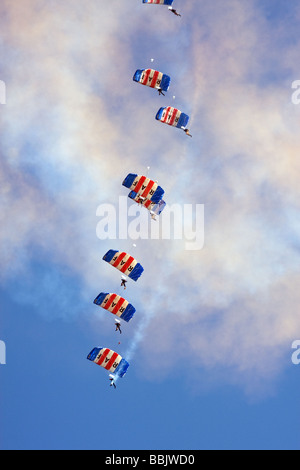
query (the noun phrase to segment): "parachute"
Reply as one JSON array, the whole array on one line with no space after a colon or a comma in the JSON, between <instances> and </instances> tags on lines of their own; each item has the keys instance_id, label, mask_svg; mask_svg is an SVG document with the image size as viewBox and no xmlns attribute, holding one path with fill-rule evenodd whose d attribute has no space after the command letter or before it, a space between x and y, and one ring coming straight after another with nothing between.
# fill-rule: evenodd
<instances>
[{"instance_id":1,"label":"parachute","mask_svg":"<svg viewBox=\"0 0 300 470\"><path fill-rule=\"evenodd\" d=\"M183 113L179 110L175 108L168 106L170 107L161 107L157 113L156 116L156 120L158 120L171 126L172 126L185 129L187 126L189 120L189 116L188 115Z\"/></svg>"},{"instance_id":2,"label":"parachute","mask_svg":"<svg viewBox=\"0 0 300 470\"><path fill-rule=\"evenodd\" d=\"M157 204L150 210L151 214L156 215L160 215L162 211L163 211L166 206L166 202L162 200Z\"/></svg>"},{"instance_id":3,"label":"parachute","mask_svg":"<svg viewBox=\"0 0 300 470\"><path fill-rule=\"evenodd\" d=\"M92 351L88 354L87 359L104 368L108 371L114 374L119 377L123 377L126 373L129 367L129 363L124 359L117 353L110 349L106 348L95 347Z\"/></svg>"},{"instance_id":4,"label":"parachute","mask_svg":"<svg viewBox=\"0 0 300 470\"><path fill-rule=\"evenodd\" d=\"M170 84L170 80L171 80L169 76L158 71L151 69L138 69L135 73L133 79L134 81L153 88L164 91L168 91Z\"/></svg>"},{"instance_id":5,"label":"parachute","mask_svg":"<svg viewBox=\"0 0 300 470\"><path fill-rule=\"evenodd\" d=\"M168 5L172 5L174 0L143 0L143 3L148 4L153 4Z\"/></svg>"},{"instance_id":6,"label":"parachute","mask_svg":"<svg viewBox=\"0 0 300 470\"><path fill-rule=\"evenodd\" d=\"M124 180L122 184L131 190L128 197L144 207L149 210L152 215L159 215L162 211L166 205L162 198L164 194L164 190L155 182L144 176L140 176L135 174L128 174Z\"/></svg>"},{"instance_id":7,"label":"parachute","mask_svg":"<svg viewBox=\"0 0 300 470\"><path fill-rule=\"evenodd\" d=\"M126 187L132 190L135 194L141 198L145 198L153 203L159 203L164 195L164 191L155 181L151 180L145 176L141 176L134 174L128 174L124 180L122 184Z\"/></svg>"},{"instance_id":8,"label":"parachute","mask_svg":"<svg viewBox=\"0 0 300 470\"><path fill-rule=\"evenodd\" d=\"M110 250L103 256L103 260L107 262L116 268L131 279L137 281L145 269L130 255L124 252L119 252L115 250Z\"/></svg>"},{"instance_id":9,"label":"parachute","mask_svg":"<svg viewBox=\"0 0 300 470\"><path fill-rule=\"evenodd\" d=\"M134 315L136 310L127 300L116 294L104 293L100 293L94 301L94 305L95 304L99 306L117 316L128 323Z\"/></svg>"},{"instance_id":10,"label":"parachute","mask_svg":"<svg viewBox=\"0 0 300 470\"><path fill-rule=\"evenodd\" d=\"M128 196L130 198L136 202L140 204L147 209L152 213L158 215L162 212L166 205L165 201L162 200L157 203L155 203L148 199L143 199L133 191L131 191Z\"/></svg>"}]
</instances>

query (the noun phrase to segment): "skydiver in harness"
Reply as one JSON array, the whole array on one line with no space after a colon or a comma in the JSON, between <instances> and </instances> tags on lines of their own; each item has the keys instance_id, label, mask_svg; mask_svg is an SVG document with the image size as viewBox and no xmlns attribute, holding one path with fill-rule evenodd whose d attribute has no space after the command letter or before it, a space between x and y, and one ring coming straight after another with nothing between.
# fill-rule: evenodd
<instances>
[{"instance_id":1,"label":"skydiver in harness","mask_svg":"<svg viewBox=\"0 0 300 470\"><path fill-rule=\"evenodd\" d=\"M158 220L156 218L156 214L152 211L150 211L151 219L155 221Z\"/></svg>"},{"instance_id":2,"label":"skydiver in harness","mask_svg":"<svg viewBox=\"0 0 300 470\"><path fill-rule=\"evenodd\" d=\"M114 386L115 390L116 388L116 386L114 381L114 377L110 375L110 382L111 380L110 386Z\"/></svg>"},{"instance_id":3,"label":"skydiver in harness","mask_svg":"<svg viewBox=\"0 0 300 470\"><path fill-rule=\"evenodd\" d=\"M159 95L161 95L165 96L165 95L162 90L162 88L158 88Z\"/></svg>"},{"instance_id":4,"label":"skydiver in harness","mask_svg":"<svg viewBox=\"0 0 300 470\"><path fill-rule=\"evenodd\" d=\"M146 198L141 196L140 195L137 201L138 204L143 204L143 202L144 202Z\"/></svg>"},{"instance_id":5,"label":"skydiver in harness","mask_svg":"<svg viewBox=\"0 0 300 470\"><path fill-rule=\"evenodd\" d=\"M189 133L189 129L182 127L181 127L186 134L187 135L191 137L193 136Z\"/></svg>"},{"instance_id":6,"label":"skydiver in harness","mask_svg":"<svg viewBox=\"0 0 300 470\"><path fill-rule=\"evenodd\" d=\"M181 17L181 13L180 15L174 8L170 7L168 7L169 10L177 16Z\"/></svg>"},{"instance_id":7,"label":"skydiver in harness","mask_svg":"<svg viewBox=\"0 0 300 470\"><path fill-rule=\"evenodd\" d=\"M123 288L126 289L126 285L127 281L126 279L122 277L121 282L121 287L125 287Z\"/></svg>"},{"instance_id":8,"label":"skydiver in harness","mask_svg":"<svg viewBox=\"0 0 300 470\"><path fill-rule=\"evenodd\" d=\"M116 320L115 321L115 327L116 327L115 331L118 331L119 329L120 334L122 333L121 328L121 326L120 321Z\"/></svg>"}]
</instances>

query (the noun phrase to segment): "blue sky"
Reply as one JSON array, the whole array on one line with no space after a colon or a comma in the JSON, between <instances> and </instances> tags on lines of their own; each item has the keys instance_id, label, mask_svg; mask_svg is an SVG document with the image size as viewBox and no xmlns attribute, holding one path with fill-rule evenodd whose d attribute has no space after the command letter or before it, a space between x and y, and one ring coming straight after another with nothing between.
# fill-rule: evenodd
<instances>
[{"instance_id":1,"label":"blue sky","mask_svg":"<svg viewBox=\"0 0 300 470\"><path fill-rule=\"evenodd\" d=\"M7 316L2 327L8 346L7 365L1 367L1 447L19 449L157 449L257 449L287 449L299 447L299 424L298 379L296 367L290 364L280 376L273 389L266 397L246 398L240 388L222 381L215 382L215 372L199 371L202 381L207 383L203 390L196 392L188 382L182 380L180 370L167 379L153 381L141 379L132 366L116 391L107 386L107 379L93 365L86 362L85 353L90 348L92 336L83 317L71 322L46 320L29 306L21 308L1 292L6 312L14 311L14 316Z\"/></svg>"},{"instance_id":2,"label":"blue sky","mask_svg":"<svg viewBox=\"0 0 300 470\"><path fill-rule=\"evenodd\" d=\"M292 83L299 78L299 12L295 5L280 1L175 1L182 18L177 18L162 7L144 5L138 0L127 2L88 2L64 1L26 0L22 2L3 0L0 9L0 79L6 83L6 105L0 105L0 218L0 296L0 339L6 343L7 365L0 365L0 448L11 449L299 449L299 367L291 363L291 343L300 337L299 294L299 128L300 106L292 104ZM100 240L96 235L98 206L108 203L117 206L120 197L127 194L121 184L128 172L143 174L150 165L150 177L159 180L169 204L205 204L205 244L202 250L189 252L181 240ZM132 252L146 269L138 283L129 282L126 295L138 310L132 322L123 326L122 336L114 332L113 318L92 303L100 291L121 293L118 273L100 259L109 248ZM90 350L95 346L109 347L130 358L130 369L115 391L109 387L107 372L85 359ZM169 74L173 82L166 98L131 81L135 69L153 66ZM191 138L154 120L158 107L172 104L190 115Z\"/></svg>"}]
</instances>

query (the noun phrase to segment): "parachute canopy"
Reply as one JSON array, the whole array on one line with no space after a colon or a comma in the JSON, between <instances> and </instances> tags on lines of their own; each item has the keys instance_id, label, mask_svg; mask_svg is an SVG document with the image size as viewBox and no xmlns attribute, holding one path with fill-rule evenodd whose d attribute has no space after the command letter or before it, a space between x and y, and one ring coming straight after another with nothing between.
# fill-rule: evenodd
<instances>
[{"instance_id":1,"label":"parachute canopy","mask_svg":"<svg viewBox=\"0 0 300 470\"><path fill-rule=\"evenodd\" d=\"M123 320L129 322L133 316L136 310L129 302L120 296L116 294L104 293L100 293L94 301L94 305L95 304L99 306L117 316Z\"/></svg>"},{"instance_id":2,"label":"parachute canopy","mask_svg":"<svg viewBox=\"0 0 300 470\"><path fill-rule=\"evenodd\" d=\"M130 198L136 202L140 204L150 211L152 213L158 215L162 212L166 205L166 203L162 200L161 200L157 203L155 203L148 199L143 199L133 191L131 191L128 196Z\"/></svg>"},{"instance_id":3,"label":"parachute canopy","mask_svg":"<svg viewBox=\"0 0 300 470\"><path fill-rule=\"evenodd\" d=\"M189 120L189 116L188 115L183 113L179 110L173 107L168 106L170 107L161 107L157 113L156 115L156 119L171 126L172 126L185 129L187 125Z\"/></svg>"},{"instance_id":4,"label":"parachute canopy","mask_svg":"<svg viewBox=\"0 0 300 470\"><path fill-rule=\"evenodd\" d=\"M108 371L122 378L126 373L129 367L129 363L124 359L119 354L108 348L104 348L96 347L88 354L87 359L104 368Z\"/></svg>"},{"instance_id":5,"label":"parachute canopy","mask_svg":"<svg viewBox=\"0 0 300 470\"><path fill-rule=\"evenodd\" d=\"M169 76L158 71L151 69L138 69L134 75L133 80L144 85L160 90L164 91L168 91L170 84L170 80L171 80Z\"/></svg>"},{"instance_id":6,"label":"parachute canopy","mask_svg":"<svg viewBox=\"0 0 300 470\"><path fill-rule=\"evenodd\" d=\"M116 268L131 279L135 281L140 277L144 270L140 263L139 263L130 255L124 252L119 252L115 250L110 250L103 256L103 260L107 262Z\"/></svg>"},{"instance_id":7,"label":"parachute canopy","mask_svg":"<svg viewBox=\"0 0 300 470\"><path fill-rule=\"evenodd\" d=\"M166 206L166 202L162 200L157 204L150 210L153 215L157 215L159 216Z\"/></svg>"},{"instance_id":8,"label":"parachute canopy","mask_svg":"<svg viewBox=\"0 0 300 470\"><path fill-rule=\"evenodd\" d=\"M153 4L168 5L172 5L174 0L143 0L143 3L148 4Z\"/></svg>"},{"instance_id":9,"label":"parachute canopy","mask_svg":"<svg viewBox=\"0 0 300 470\"><path fill-rule=\"evenodd\" d=\"M124 180L122 184L126 187L132 190L136 195L146 199L154 203L159 203L164 195L164 191L155 181L151 180L145 176L140 176L136 174L128 174Z\"/></svg>"}]
</instances>

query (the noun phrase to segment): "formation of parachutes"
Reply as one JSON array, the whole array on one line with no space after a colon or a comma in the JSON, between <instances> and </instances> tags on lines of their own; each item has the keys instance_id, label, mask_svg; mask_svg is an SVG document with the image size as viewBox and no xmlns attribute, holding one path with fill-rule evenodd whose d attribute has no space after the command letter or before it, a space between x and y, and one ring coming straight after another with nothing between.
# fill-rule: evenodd
<instances>
[{"instance_id":1,"label":"formation of parachutes","mask_svg":"<svg viewBox=\"0 0 300 470\"><path fill-rule=\"evenodd\" d=\"M122 185L130 190L128 197L148 210L153 219L161 214L166 205L165 201L163 200L164 192L163 188L156 182L145 176L129 173L123 181ZM110 372L109 377L112 385L116 387L115 382L126 374L130 364L118 353L108 348L100 347L96 347L88 354L87 359ZM101 258L106 262L118 270L122 273L122 280L121 285L126 289L127 277L136 282L142 274L144 269L140 263L132 256L128 253L111 249ZM94 300L94 304L104 309L125 322L129 322L133 317L136 312L135 307L127 300L118 294L101 292ZM171 79L168 75L153 69L139 69L134 73L133 80L139 84L158 90L159 94L163 94L169 90ZM166 107L161 107L154 118L162 123L184 130L187 135L191 136L187 127L190 116L171 106ZM172 6L174 0L141 0L145 4L167 5L170 11L177 16L181 16ZM117 329L121 332L120 327L120 321L116 320Z\"/></svg>"}]
</instances>

